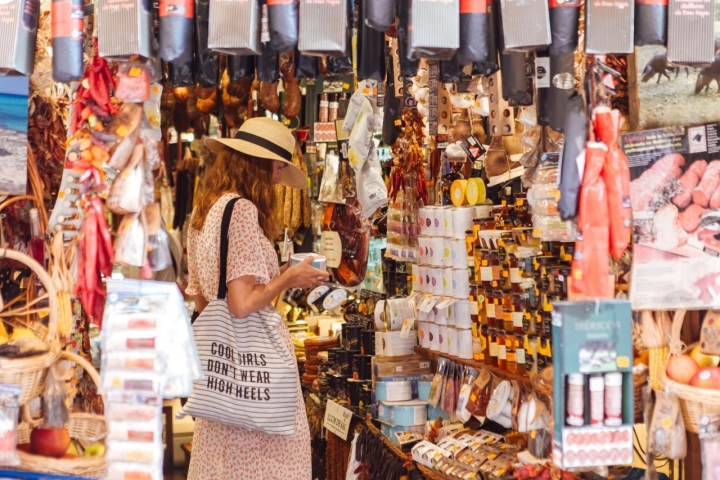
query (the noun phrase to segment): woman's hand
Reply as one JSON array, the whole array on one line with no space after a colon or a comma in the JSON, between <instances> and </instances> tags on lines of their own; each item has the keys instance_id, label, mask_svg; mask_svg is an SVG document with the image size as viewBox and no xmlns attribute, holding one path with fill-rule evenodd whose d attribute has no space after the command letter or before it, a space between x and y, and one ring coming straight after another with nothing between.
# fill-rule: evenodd
<instances>
[{"instance_id":1,"label":"woman's hand","mask_svg":"<svg viewBox=\"0 0 720 480\"><path fill-rule=\"evenodd\" d=\"M288 278L288 288L311 288L322 285L324 282L329 280L329 276L328 272L316 268L312 266L313 257L310 256L301 262L289 268L284 275Z\"/></svg>"}]
</instances>

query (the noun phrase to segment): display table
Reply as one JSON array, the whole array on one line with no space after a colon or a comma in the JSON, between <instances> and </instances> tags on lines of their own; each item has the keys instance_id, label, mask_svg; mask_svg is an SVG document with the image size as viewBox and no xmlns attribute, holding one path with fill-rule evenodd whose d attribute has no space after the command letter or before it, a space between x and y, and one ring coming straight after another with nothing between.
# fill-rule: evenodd
<instances>
[{"instance_id":1,"label":"display table","mask_svg":"<svg viewBox=\"0 0 720 480\"><path fill-rule=\"evenodd\" d=\"M66 476L62 475L46 474L34 472L29 472L9 470L0 470L0 480L17 480L21 479L44 480L87 480L88 477Z\"/></svg>"}]
</instances>

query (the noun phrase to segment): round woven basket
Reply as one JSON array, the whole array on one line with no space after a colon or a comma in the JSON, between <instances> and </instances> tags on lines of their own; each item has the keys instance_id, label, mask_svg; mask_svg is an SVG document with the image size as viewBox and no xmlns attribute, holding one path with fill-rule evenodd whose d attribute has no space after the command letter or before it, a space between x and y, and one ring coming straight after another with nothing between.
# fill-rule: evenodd
<instances>
[{"instance_id":1,"label":"round woven basket","mask_svg":"<svg viewBox=\"0 0 720 480\"><path fill-rule=\"evenodd\" d=\"M106 463L104 455L69 459L52 458L19 451L20 463L16 468L21 470L51 474L59 474L99 478L106 478ZM107 430L104 416L85 413L71 413L66 428L71 438L94 442L105 438ZM100 385L100 378L98 373L92 365L83 358L70 352L62 351L60 358L75 362L84 368L96 385ZM18 444L29 443L32 428L41 422L30 422L26 420L18 426ZM23 410L23 418L29 418L28 409L26 406Z\"/></svg>"},{"instance_id":2,"label":"round woven basket","mask_svg":"<svg viewBox=\"0 0 720 480\"><path fill-rule=\"evenodd\" d=\"M659 372L661 387L673 393L679 397L686 430L697 434L704 417L711 417L720 414L720 390L698 388L678 383L669 379L666 373L666 367ZM685 314L685 310L677 310L673 319L670 344L670 356L681 354L686 348L685 344L679 339Z\"/></svg>"},{"instance_id":3,"label":"round woven basket","mask_svg":"<svg viewBox=\"0 0 720 480\"><path fill-rule=\"evenodd\" d=\"M58 359L59 353L59 344L57 336L58 310L58 303L56 290L50 276L40 264L27 255L17 251L3 248L0 252L0 259L10 259L21 263L29 267L42 283L47 293L48 300L49 320L47 332L43 339L49 347L48 353L22 358L8 358L0 357L0 383L21 385L22 391L19 401L21 405L25 405L33 398L42 394L45 377L48 367Z\"/></svg>"}]
</instances>

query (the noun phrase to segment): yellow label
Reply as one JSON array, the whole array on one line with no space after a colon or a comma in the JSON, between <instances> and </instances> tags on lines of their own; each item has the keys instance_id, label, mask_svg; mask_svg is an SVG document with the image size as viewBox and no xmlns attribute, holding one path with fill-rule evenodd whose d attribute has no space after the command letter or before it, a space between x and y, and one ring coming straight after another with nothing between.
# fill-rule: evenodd
<instances>
[{"instance_id":1,"label":"yellow label","mask_svg":"<svg viewBox=\"0 0 720 480\"><path fill-rule=\"evenodd\" d=\"M141 75L142 71L143 70L139 67L133 67L129 70L128 75L131 77L138 77Z\"/></svg>"},{"instance_id":2,"label":"yellow label","mask_svg":"<svg viewBox=\"0 0 720 480\"><path fill-rule=\"evenodd\" d=\"M534 228L536 229L533 229L532 234L533 236L537 237L541 236L542 231L538 228Z\"/></svg>"},{"instance_id":3,"label":"yellow label","mask_svg":"<svg viewBox=\"0 0 720 480\"><path fill-rule=\"evenodd\" d=\"M618 368L628 368L630 363L629 357L625 356L621 356L617 357L616 361Z\"/></svg>"},{"instance_id":4,"label":"yellow label","mask_svg":"<svg viewBox=\"0 0 720 480\"><path fill-rule=\"evenodd\" d=\"M664 418L663 418L661 422L662 428L666 428L664 429L671 428L673 425L673 420L670 418L666 418L668 417Z\"/></svg>"},{"instance_id":5,"label":"yellow label","mask_svg":"<svg viewBox=\"0 0 720 480\"><path fill-rule=\"evenodd\" d=\"M127 127L124 125L120 125L117 129L116 131L117 135L121 137L125 137L128 132L127 131Z\"/></svg>"},{"instance_id":6,"label":"yellow label","mask_svg":"<svg viewBox=\"0 0 720 480\"><path fill-rule=\"evenodd\" d=\"M536 431L534 430L532 430L530 434L530 437L533 439L537 438L536 437Z\"/></svg>"},{"instance_id":7,"label":"yellow label","mask_svg":"<svg viewBox=\"0 0 720 480\"><path fill-rule=\"evenodd\" d=\"M396 119L394 122L395 127L396 126L400 126L402 125L402 121L400 119Z\"/></svg>"},{"instance_id":8,"label":"yellow label","mask_svg":"<svg viewBox=\"0 0 720 480\"><path fill-rule=\"evenodd\" d=\"M347 82L343 83L343 89L349 89L350 87L349 83L345 83Z\"/></svg>"}]
</instances>

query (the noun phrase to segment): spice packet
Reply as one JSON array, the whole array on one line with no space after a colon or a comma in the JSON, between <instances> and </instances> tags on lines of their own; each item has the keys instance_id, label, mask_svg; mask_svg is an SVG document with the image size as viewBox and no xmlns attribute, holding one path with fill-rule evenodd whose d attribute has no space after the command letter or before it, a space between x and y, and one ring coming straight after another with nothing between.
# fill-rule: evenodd
<instances>
[{"instance_id":1,"label":"spice packet","mask_svg":"<svg viewBox=\"0 0 720 480\"><path fill-rule=\"evenodd\" d=\"M428 399L428 403L432 408L436 408L439 404L445 387L447 373L451 363L448 359L439 356L438 361L438 365L437 372L434 377L432 382Z\"/></svg>"},{"instance_id":2,"label":"spice packet","mask_svg":"<svg viewBox=\"0 0 720 480\"><path fill-rule=\"evenodd\" d=\"M155 421L119 420L115 420L109 421L107 425L108 428L107 439L110 440L153 442L157 441L161 436L162 428L162 424L157 417Z\"/></svg>"},{"instance_id":3,"label":"spice packet","mask_svg":"<svg viewBox=\"0 0 720 480\"><path fill-rule=\"evenodd\" d=\"M143 371L110 370L106 372L103 372L101 388L105 393L113 390L141 392L162 392L164 384L164 377L154 372Z\"/></svg>"},{"instance_id":4,"label":"spice packet","mask_svg":"<svg viewBox=\"0 0 720 480\"><path fill-rule=\"evenodd\" d=\"M20 385L0 384L0 465L9 466L20 465L20 460L16 448L18 439L17 433L19 406L19 397L22 392L22 388Z\"/></svg>"}]
</instances>

